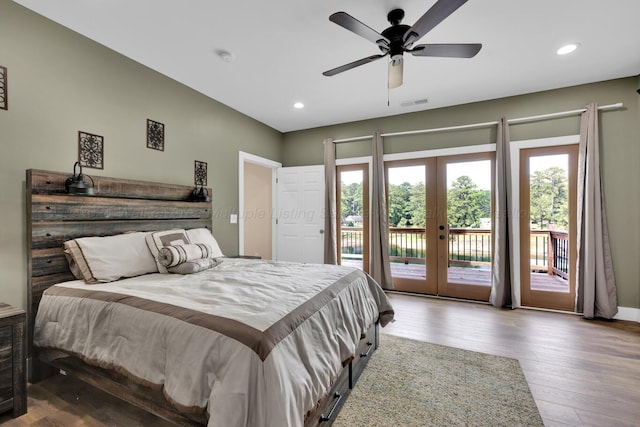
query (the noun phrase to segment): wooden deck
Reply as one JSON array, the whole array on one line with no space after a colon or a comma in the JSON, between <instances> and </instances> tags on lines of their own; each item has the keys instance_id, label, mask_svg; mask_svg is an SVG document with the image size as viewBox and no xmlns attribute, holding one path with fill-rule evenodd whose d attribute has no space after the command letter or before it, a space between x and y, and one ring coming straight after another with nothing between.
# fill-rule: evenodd
<instances>
[{"instance_id":1,"label":"wooden deck","mask_svg":"<svg viewBox=\"0 0 640 427\"><path fill-rule=\"evenodd\" d=\"M479 268L449 267L449 278L451 282L477 285L482 286L490 286L491 280L491 271L487 268ZM531 290L562 292L569 292L568 284L566 280L558 276L552 275L545 273L531 273ZM403 277L415 279L424 279L427 273L424 265L415 264L391 263L391 271L393 277ZM362 260L342 260L342 265L358 268L362 270Z\"/></svg>"}]
</instances>

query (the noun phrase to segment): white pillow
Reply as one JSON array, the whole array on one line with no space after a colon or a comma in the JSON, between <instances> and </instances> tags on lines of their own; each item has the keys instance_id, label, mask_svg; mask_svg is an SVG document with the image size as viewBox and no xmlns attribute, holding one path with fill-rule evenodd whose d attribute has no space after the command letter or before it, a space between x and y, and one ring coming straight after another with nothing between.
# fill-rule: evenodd
<instances>
[{"instance_id":1,"label":"white pillow","mask_svg":"<svg viewBox=\"0 0 640 427\"><path fill-rule=\"evenodd\" d=\"M216 258L224 256L216 240L209 229L205 228L198 228L186 230L187 235L191 243L195 244L199 243L209 245L212 249L212 258Z\"/></svg>"},{"instance_id":2,"label":"white pillow","mask_svg":"<svg viewBox=\"0 0 640 427\"><path fill-rule=\"evenodd\" d=\"M156 265L155 260L148 248L145 239L148 233L144 232L135 232L105 237L88 237L75 239L94 278L100 282L110 282L125 277L131 277L158 271Z\"/></svg>"}]
</instances>

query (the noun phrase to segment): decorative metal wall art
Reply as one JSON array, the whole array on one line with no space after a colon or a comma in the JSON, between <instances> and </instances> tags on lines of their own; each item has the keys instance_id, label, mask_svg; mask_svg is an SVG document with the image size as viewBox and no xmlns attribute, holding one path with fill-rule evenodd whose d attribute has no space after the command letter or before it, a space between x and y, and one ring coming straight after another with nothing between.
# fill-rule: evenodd
<instances>
[{"instance_id":1,"label":"decorative metal wall art","mask_svg":"<svg viewBox=\"0 0 640 427\"><path fill-rule=\"evenodd\" d=\"M207 186L207 163L196 160L194 167L194 178L196 186Z\"/></svg>"},{"instance_id":2,"label":"decorative metal wall art","mask_svg":"<svg viewBox=\"0 0 640 427\"><path fill-rule=\"evenodd\" d=\"M7 72L7 68L3 66L0 66L0 109L8 110L8 87Z\"/></svg>"},{"instance_id":3,"label":"decorative metal wall art","mask_svg":"<svg viewBox=\"0 0 640 427\"><path fill-rule=\"evenodd\" d=\"M147 119L147 147L155 150L164 151L164 124L154 121L150 119Z\"/></svg>"},{"instance_id":4,"label":"decorative metal wall art","mask_svg":"<svg viewBox=\"0 0 640 427\"><path fill-rule=\"evenodd\" d=\"M79 157L80 166L98 169L104 169L104 163L103 156L104 152L103 143L104 137L82 131L78 131Z\"/></svg>"}]
</instances>

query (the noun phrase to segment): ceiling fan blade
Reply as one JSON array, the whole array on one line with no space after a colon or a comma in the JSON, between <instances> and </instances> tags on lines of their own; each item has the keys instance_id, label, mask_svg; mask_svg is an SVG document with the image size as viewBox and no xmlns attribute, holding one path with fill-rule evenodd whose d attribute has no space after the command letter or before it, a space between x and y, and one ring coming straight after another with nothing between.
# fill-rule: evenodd
<instances>
[{"instance_id":1,"label":"ceiling fan blade","mask_svg":"<svg viewBox=\"0 0 640 427\"><path fill-rule=\"evenodd\" d=\"M410 46L430 31L469 0L438 0L403 36L404 42L404 46L408 48Z\"/></svg>"},{"instance_id":2,"label":"ceiling fan blade","mask_svg":"<svg viewBox=\"0 0 640 427\"><path fill-rule=\"evenodd\" d=\"M332 76L359 66L372 62L386 56L386 54L381 54L379 55L375 55L364 58L335 68L324 72L323 71L323 75L328 76Z\"/></svg>"},{"instance_id":3,"label":"ceiling fan blade","mask_svg":"<svg viewBox=\"0 0 640 427\"><path fill-rule=\"evenodd\" d=\"M382 43L388 47L390 41L385 37L371 28L345 12L336 12L329 17L329 20L358 35L374 43L378 44Z\"/></svg>"},{"instance_id":4,"label":"ceiling fan blade","mask_svg":"<svg viewBox=\"0 0 640 427\"><path fill-rule=\"evenodd\" d=\"M421 44L408 51L414 56L437 57L468 58L472 58L481 50L482 44Z\"/></svg>"}]
</instances>

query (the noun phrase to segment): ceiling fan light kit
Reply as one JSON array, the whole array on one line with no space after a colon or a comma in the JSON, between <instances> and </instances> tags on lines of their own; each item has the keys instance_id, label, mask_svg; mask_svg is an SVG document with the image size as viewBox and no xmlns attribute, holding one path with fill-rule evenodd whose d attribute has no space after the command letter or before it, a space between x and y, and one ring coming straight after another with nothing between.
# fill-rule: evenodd
<instances>
[{"instance_id":1,"label":"ceiling fan light kit","mask_svg":"<svg viewBox=\"0 0 640 427\"><path fill-rule=\"evenodd\" d=\"M402 85L403 81L403 59L402 55L397 55L391 58L389 62L388 71L389 74L388 79L388 88L393 89L398 87Z\"/></svg>"},{"instance_id":2,"label":"ceiling fan light kit","mask_svg":"<svg viewBox=\"0 0 640 427\"><path fill-rule=\"evenodd\" d=\"M412 26L401 24L404 14L403 9L395 9L388 12L387 19L392 26L379 33L345 12L336 12L330 16L329 20L358 35L376 44L382 53L361 59L324 72L324 76L332 76L379 59L388 55L390 57L388 85L389 89L401 86L403 82L403 55L406 51L414 56L428 57L472 58L479 52L482 46L481 44L423 44L414 46L415 43L469 0L439 0Z\"/></svg>"}]
</instances>

